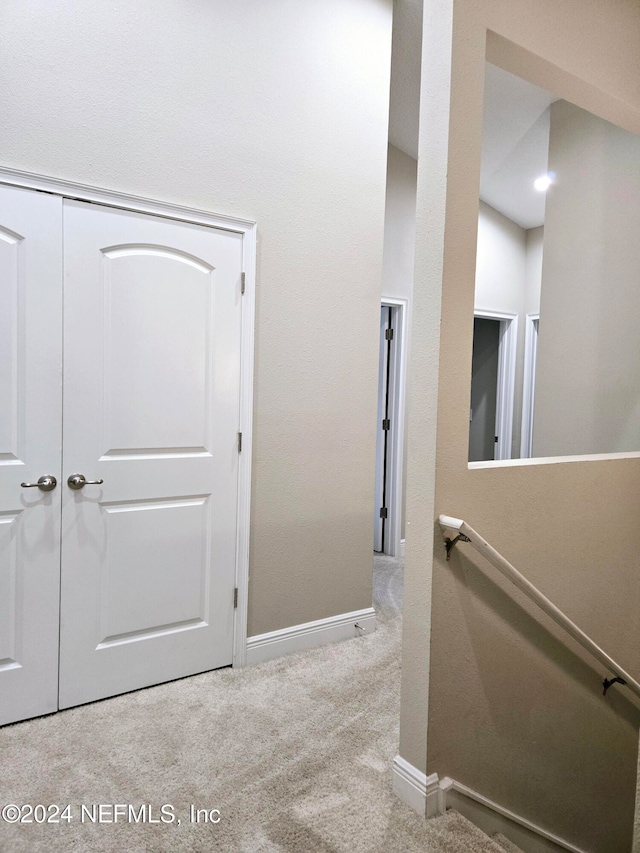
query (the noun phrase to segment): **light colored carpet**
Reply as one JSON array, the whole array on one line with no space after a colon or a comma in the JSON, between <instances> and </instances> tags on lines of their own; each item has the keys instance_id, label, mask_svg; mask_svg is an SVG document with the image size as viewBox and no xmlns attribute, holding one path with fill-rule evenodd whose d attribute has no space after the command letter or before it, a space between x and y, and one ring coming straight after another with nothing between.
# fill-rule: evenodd
<instances>
[{"instance_id":1,"label":"light colored carpet","mask_svg":"<svg viewBox=\"0 0 640 853\"><path fill-rule=\"evenodd\" d=\"M223 851L245 853L422 853L426 851L477 853L503 849L454 812L427 822L399 801L391 792L391 766L397 747L399 707L401 564L390 558L376 558L375 596L379 619L377 631L371 635L241 670L223 669L0 729L0 807L8 803L71 804L71 823L14 826L0 820L0 849L5 853L38 853L42 851L126 851L132 853ZM163 804L172 804L181 823L81 823L80 804L132 804L149 804L157 821ZM189 823L190 803L199 809L220 809L219 824Z\"/></svg>"}]
</instances>

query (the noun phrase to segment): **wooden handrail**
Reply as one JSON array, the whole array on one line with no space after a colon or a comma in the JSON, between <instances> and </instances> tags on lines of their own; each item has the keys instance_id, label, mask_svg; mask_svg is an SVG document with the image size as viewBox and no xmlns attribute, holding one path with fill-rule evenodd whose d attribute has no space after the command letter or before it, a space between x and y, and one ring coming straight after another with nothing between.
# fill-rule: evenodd
<instances>
[{"instance_id":1,"label":"wooden handrail","mask_svg":"<svg viewBox=\"0 0 640 853\"><path fill-rule=\"evenodd\" d=\"M446 537L447 559L451 549L457 541L467 541L509 580L600 662L640 698L640 684L620 666L583 631L576 625L479 534L463 520L440 514L439 523L443 531L455 531L458 535L453 539ZM604 680L605 692L610 684L610 680Z\"/></svg>"}]
</instances>

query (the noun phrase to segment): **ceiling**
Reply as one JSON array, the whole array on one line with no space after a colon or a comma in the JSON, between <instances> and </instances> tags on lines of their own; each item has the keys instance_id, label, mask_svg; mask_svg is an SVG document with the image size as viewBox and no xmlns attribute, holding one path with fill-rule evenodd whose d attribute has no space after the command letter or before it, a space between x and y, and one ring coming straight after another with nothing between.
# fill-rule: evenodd
<instances>
[{"instance_id":1,"label":"ceiling","mask_svg":"<svg viewBox=\"0 0 640 853\"><path fill-rule=\"evenodd\" d=\"M526 229L541 225L544 220L545 195L533 189L533 180L547 171L549 129L549 105L556 99L547 92L493 65L486 63L483 142L482 149L480 196L484 201ZM417 160L418 152L422 15L422 0L394 0L394 16L391 73L389 142Z\"/></svg>"},{"instance_id":2,"label":"ceiling","mask_svg":"<svg viewBox=\"0 0 640 853\"><path fill-rule=\"evenodd\" d=\"M533 188L533 181L548 171L549 127L549 106L556 98L538 87L489 63L485 63L485 91L480 190L480 198L525 229L536 227L544 223L545 194Z\"/></svg>"}]
</instances>

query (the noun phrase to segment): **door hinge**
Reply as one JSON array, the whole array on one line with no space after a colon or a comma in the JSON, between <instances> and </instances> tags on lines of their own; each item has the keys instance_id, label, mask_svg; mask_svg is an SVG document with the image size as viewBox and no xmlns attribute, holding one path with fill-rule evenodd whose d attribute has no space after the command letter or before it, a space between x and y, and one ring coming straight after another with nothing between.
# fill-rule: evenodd
<instances>
[{"instance_id":1,"label":"door hinge","mask_svg":"<svg viewBox=\"0 0 640 853\"><path fill-rule=\"evenodd\" d=\"M234 609L237 609L238 605L238 589L236 586L234 589Z\"/></svg>"},{"instance_id":2,"label":"door hinge","mask_svg":"<svg viewBox=\"0 0 640 853\"><path fill-rule=\"evenodd\" d=\"M385 519L387 518L387 509L388 508L384 507L380 509L380 518Z\"/></svg>"},{"instance_id":3,"label":"door hinge","mask_svg":"<svg viewBox=\"0 0 640 853\"><path fill-rule=\"evenodd\" d=\"M389 328L385 330L385 339L388 340L393 340L394 336L394 330L391 328Z\"/></svg>"},{"instance_id":4,"label":"door hinge","mask_svg":"<svg viewBox=\"0 0 640 853\"><path fill-rule=\"evenodd\" d=\"M242 432L238 432L238 452L242 452Z\"/></svg>"},{"instance_id":5,"label":"door hinge","mask_svg":"<svg viewBox=\"0 0 640 853\"><path fill-rule=\"evenodd\" d=\"M245 292L246 283L246 279L245 272L241 272L241 293L244 294Z\"/></svg>"},{"instance_id":6,"label":"door hinge","mask_svg":"<svg viewBox=\"0 0 640 853\"><path fill-rule=\"evenodd\" d=\"M383 419L382 424L382 429L386 431L390 430L390 419Z\"/></svg>"}]
</instances>

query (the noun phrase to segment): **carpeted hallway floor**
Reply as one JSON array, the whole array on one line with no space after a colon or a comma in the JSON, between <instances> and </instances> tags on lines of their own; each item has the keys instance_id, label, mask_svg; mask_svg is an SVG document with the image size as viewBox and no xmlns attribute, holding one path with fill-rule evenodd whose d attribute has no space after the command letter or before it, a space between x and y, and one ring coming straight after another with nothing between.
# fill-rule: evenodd
<instances>
[{"instance_id":1,"label":"carpeted hallway floor","mask_svg":"<svg viewBox=\"0 0 640 853\"><path fill-rule=\"evenodd\" d=\"M126 851L130 853L177 851L228 851L234 853L407 853L430 851L454 853L503 850L454 812L428 823L399 801L391 792L391 768L398 738L402 565L389 557L376 557L374 584L379 629L371 635L240 670L223 669L0 729L0 804L70 804L69 823L13 825L0 820L1 853L30 853L68 851ZM176 819L172 823L123 821L94 823L80 816L82 803L90 809L100 804L133 804L137 815L142 804L151 806L145 816L159 822L161 805L170 804ZM189 821L191 804L197 809L219 809L219 823ZM113 808L105 808L102 817L113 821Z\"/></svg>"}]
</instances>

